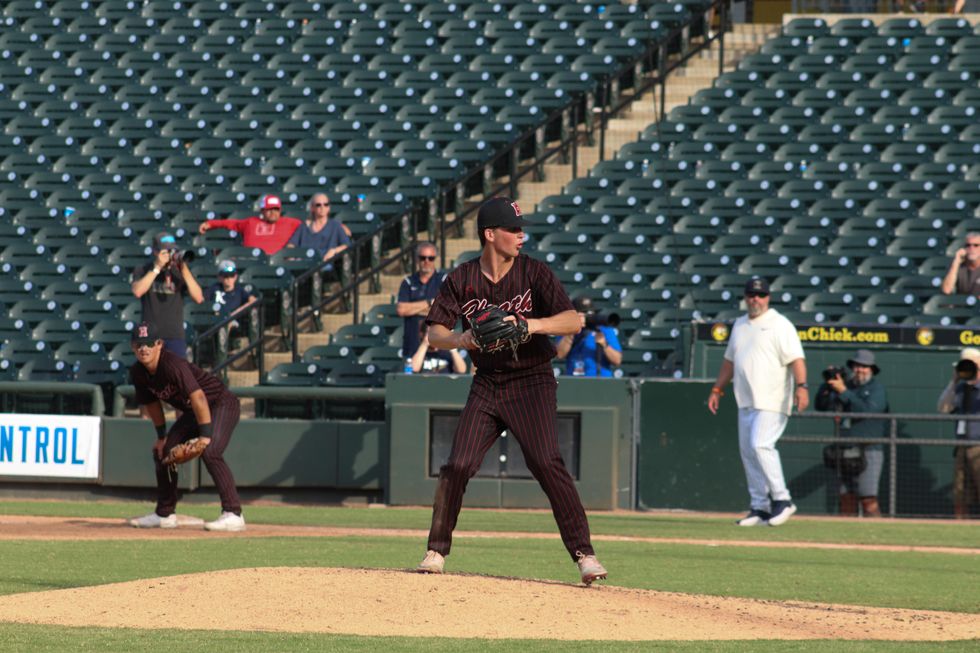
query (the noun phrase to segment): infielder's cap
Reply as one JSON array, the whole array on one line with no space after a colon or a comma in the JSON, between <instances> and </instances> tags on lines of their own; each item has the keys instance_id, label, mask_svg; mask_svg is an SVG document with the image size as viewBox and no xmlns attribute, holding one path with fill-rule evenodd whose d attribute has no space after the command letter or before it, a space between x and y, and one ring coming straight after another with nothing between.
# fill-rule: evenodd
<instances>
[{"instance_id":1,"label":"infielder's cap","mask_svg":"<svg viewBox=\"0 0 980 653\"><path fill-rule=\"evenodd\" d=\"M770 291L769 283L766 279L759 277L752 277L745 283L745 294L754 293L764 293L768 294Z\"/></svg>"},{"instance_id":2,"label":"infielder's cap","mask_svg":"<svg viewBox=\"0 0 980 653\"><path fill-rule=\"evenodd\" d=\"M523 219L519 205L515 200L505 197L498 197L488 201L481 206L478 213L477 226L479 231L489 228L523 227L528 226L529 222Z\"/></svg>"},{"instance_id":3,"label":"infielder's cap","mask_svg":"<svg viewBox=\"0 0 980 653\"><path fill-rule=\"evenodd\" d=\"M161 232L154 237L152 246L154 251L158 251L171 250L176 248L176 241L174 236L167 232Z\"/></svg>"},{"instance_id":4,"label":"infielder's cap","mask_svg":"<svg viewBox=\"0 0 980 653\"><path fill-rule=\"evenodd\" d=\"M971 347L965 348L961 351L957 362L964 360L970 360L980 365L980 349ZM957 363L953 363L954 367Z\"/></svg>"},{"instance_id":5,"label":"infielder's cap","mask_svg":"<svg viewBox=\"0 0 980 653\"><path fill-rule=\"evenodd\" d=\"M272 209L281 209L282 207L281 199L277 196L273 195L267 195L262 198L260 204L261 210Z\"/></svg>"},{"instance_id":6,"label":"infielder's cap","mask_svg":"<svg viewBox=\"0 0 980 653\"><path fill-rule=\"evenodd\" d=\"M855 355L846 361L848 366L851 367L858 365L869 367L872 369L873 374L877 375L880 371L880 369L876 364L873 352L867 349L860 349L855 352Z\"/></svg>"},{"instance_id":7,"label":"infielder's cap","mask_svg":"<svg viewBox=\"0 0 980 653\"><path fill-rule=\"evenodd\" d=\"M131 340L134 345L154 345L159 338L158 332L153 324L148 322L142 322L134 326L132 333Z\"/></svg>"},{"instance_id":8,"label":"infielder's cap","mask_svg":"<svg viewBox=\"0 0 980 653\"><path fill-rule=\"evenodd\" d=\"M228 260L221 260L218 265L218 270L219 274L228 275L232 275L237 274L237 267L234 261Z\"/></svg>"}]
</instances>

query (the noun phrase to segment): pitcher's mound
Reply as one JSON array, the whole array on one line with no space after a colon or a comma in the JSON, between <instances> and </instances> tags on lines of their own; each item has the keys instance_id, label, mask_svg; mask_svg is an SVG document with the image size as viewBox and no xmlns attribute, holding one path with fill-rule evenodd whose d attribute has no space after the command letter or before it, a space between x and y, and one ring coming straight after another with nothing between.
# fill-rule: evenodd
<instances>
[{"instance_id":1,"label":"pitcher's mound","mask_svg":"<svg viewBox=\"0 0 980 653\"><path fill-rule=\"evenodd\" d=\"M950 640L976 637L980 629L977 615L727 598L629 589L607 586L587 588L563 583L448 574L439 576L389 570L312 568L251 568L176 576L91 587L0 596L0 621L85 626L167 629L244 630L333 633L372 636L604 640L814 639Z\"/></svg>"}]
</instances>

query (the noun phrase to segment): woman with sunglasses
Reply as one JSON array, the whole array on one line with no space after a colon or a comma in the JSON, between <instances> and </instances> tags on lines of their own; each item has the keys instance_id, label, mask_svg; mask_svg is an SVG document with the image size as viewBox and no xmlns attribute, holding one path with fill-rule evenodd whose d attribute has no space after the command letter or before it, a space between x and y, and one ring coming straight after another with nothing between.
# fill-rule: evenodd
<instances>
[{"instance_id":1,"label":"woman with sunglasses","mask_svg":"<svg viewBox=\"0 0 980 653\"><path fill-rule=\"evenodd\" d=\"M317 193L310 200L308 207L308 219L300 225L287 244L288 247L295 247L303 249L313 249L321 260L325 262L330 261L336 256L348 248L351 244L349 229L338 220L329 218L331 202L325 193Z\"/></svg>"}]
</instances>

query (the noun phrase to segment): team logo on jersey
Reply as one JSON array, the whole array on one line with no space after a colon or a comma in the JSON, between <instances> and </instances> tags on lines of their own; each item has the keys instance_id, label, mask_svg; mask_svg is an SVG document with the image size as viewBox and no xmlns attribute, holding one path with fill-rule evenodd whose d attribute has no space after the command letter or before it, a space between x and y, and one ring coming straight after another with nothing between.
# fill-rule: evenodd
<instances>
[{"instance_id":1,"label":"team logo on jersey","mask_svg":"<svg viewBox=\"0 0 980 653\"><path fill-rule=\"evenodd\" d=\"M915 338L918 343L923 346L928 346L933 344L935 335L932 329L928 328L919 328L915 334Z\"/></svg>"},{"instance_id":2,"label":"team logo on jersey","mask_svg":"<svg viewBox=\"0 0 980 653\"><path fill-rule=\"evenodd\" d=\"M499 307L505 311L521 314L530 313L533 309L531 297L531 289L527 290L511 299L499 303ZM488 300L479 298L475 298L468 301L461 306L462 314L468 321L476 311L480 311L490 304Z\"/></svg>"},{"instance_id":3,"label":"team logo on jersey","mask_svg":"<svg viewBox=\"0 0 980 653\"><path fill-rule=\"evenodd\" d=\"M714 340L718 342L723 342L729 337L729 329L727 325L723 323L715 323L711 329L711 335Z\"/></svg>"}]
</instances>

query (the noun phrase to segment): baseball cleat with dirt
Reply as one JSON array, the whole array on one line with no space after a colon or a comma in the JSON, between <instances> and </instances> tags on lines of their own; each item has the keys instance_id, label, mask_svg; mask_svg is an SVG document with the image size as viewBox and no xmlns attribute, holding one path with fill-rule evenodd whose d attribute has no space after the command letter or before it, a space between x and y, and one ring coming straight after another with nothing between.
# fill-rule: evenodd
<instances>
[{"instance_id":1,"label":"baseball cleat with dirt","mask_svg":"<svg viewBox=\"0 0 980 653\"><path fill-rule=\"evenodd\" d=\"M150 514L128 520L128 525L138 528L156 528L173 529L178 527L178 520L176 514L172 514L163 518L155 513Z\"/></svg>"},{"instance_id":2,"label":"baseball cleat with dirt","mask_svg":"<svg viewBox=\"0 0 980 653\"><path fill-rule=\"evenodd\" d=\"M437 552L432 550L428 550L425 556L416 568L416 572L423 573L439 574L443 573L445 561L444 556Z\"/></svg>"},{"instance_id":3,"label":"baseball cleat with dirt","mask_svg":"<svg viewBox=\"0 0 980 653\"><path fill-rule=\"evenodd\" d=\"M607 578L607 571L599 562L595 555L584 555L579 552L577 564L579 568L582 582L587 586L591 585L594 581Z\"/></svg>"}]
</instances>

